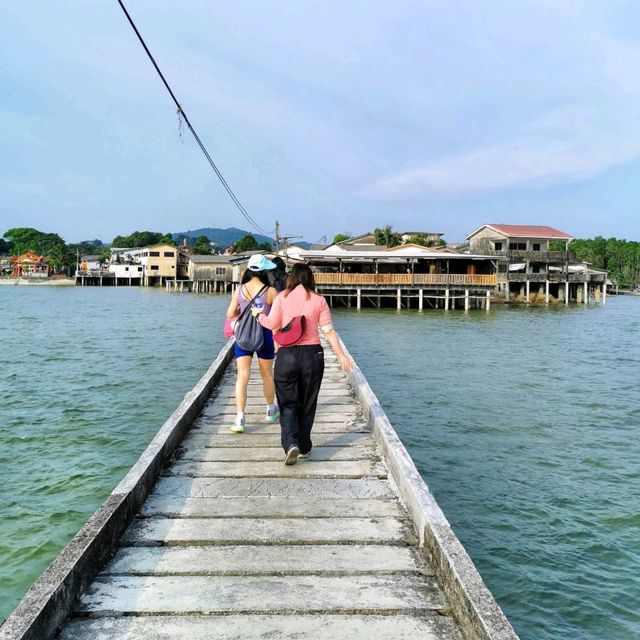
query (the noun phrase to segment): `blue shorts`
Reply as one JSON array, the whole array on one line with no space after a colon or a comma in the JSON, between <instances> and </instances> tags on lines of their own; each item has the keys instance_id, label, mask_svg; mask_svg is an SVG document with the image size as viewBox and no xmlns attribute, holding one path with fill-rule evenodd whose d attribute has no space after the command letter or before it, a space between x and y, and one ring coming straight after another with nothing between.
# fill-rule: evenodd
<instances>
[{"instance_id":1,"label":"blue shorts","mask_svg":"<svg viewBox=\"0 0 640 640\"><path fill-rule=\"evenodd\" d=\"M263 327L263 344L260 350L255 352L258 358L266 360L273 360L275 356L274 343L272 331ZM234 357L253 356L254 352L245 350L241 348L234 342Z\"/></svg>"}]
</instances>

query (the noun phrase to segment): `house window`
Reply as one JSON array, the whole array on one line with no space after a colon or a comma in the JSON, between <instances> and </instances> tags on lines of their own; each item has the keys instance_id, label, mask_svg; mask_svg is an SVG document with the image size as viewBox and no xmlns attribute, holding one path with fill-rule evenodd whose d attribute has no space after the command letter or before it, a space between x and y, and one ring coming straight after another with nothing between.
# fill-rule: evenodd
<instances>
[{"instance_id":1,"label":"house window","mask_svg":"<svg viewBox=\"0 0 640 640\"><path fill-rule=\"evenodd\" d=\"M217 274L215 275L225 275L226 271L226 268L224 267L216 267L215 273Z\"/></svg>"},{"instance_id":2,"label":"house window","mask_svg":"<svg viewBox=\"0 0 640 640\"><path fill-rule=\"evenodd\" d=\"M149 254L150 257L160 257L160 252L158 251L150 251Z\"/></svg>"},{"instance_id":3,"label":"house window","mask_svg":"<svg viewBox=\"0 0 640 640\"><path fill-rule=\"evenodd\" d=\"M494 245L494 250L497 251L502 251L503 245L503 243L501 242L495 242Z\"/></svg>"},{"instance_id":4,"label":"house window","mask_svg":"<svg viewBox=\"0 0 640 640\"><path fill-rule=\"evenodd\" d=\"M171 251L166 251L163 253L164 257L169 257L171 258L175 256L175 253Z\"/></svg>"},{"instance_id":5,"label":"house window","mask_svg":"<svg viewBox=\"0 0 640 640\"><path fill-rule=\"evenodd\" d=\"M510 243L509 244L509 250L514 251L526 251L526 243L512 242Z\"/></svg>"},{"instance_id":6,"label":"house window","mask_svg":"<svg viewBox=\"0 0 640 640\"><path fill-rule=\"evenodd\" d=\"M540 243L533 243L532 248L533 251L541 251L541 247Z\"/></svg>"},{"instance_id":7,"label":"house window","mask_svg":"<svg viewBox=\"0 0 640 640\"><path fill-rule=\"evenodd\" d=\"M151 265L150 269L153 270L159 270L159 266L157 265Z\"/></svg>"}]
</instances>

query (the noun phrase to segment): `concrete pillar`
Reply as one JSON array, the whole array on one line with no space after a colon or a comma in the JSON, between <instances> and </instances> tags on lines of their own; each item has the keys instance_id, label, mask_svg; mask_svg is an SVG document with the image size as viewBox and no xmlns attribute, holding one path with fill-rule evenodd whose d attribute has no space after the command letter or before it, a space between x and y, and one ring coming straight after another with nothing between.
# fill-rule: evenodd
<instances>
[{"instance_id":1,"label":"concrete pillar","mask_svg":"<svg viewBox=\"0 0 640 640\"><path fill-rule=\"evenodd\" d=\"M357 309L358 311L361 310L361 289L359 288L357 288L357 294L356 298L357 302Z\"/></svg>"},{"instance_id":2,"label":"concrete pillar","mask_svg":"<svg viewBox=\"0 0 640 640\"><path fill-rule=\"evenodd\" d=\"M569 281L565 282L565 301L564 299L565 305L567 305L569 304Z\"/></svg>"},{"instance_id":3,"label":"concrete pillar","mask_svg":"<svg viewBox=\"0 0 640 640\"><path fill-rule=\"evenodd\" d=\"M589 300L588 283L585 281L583 284L583 288L584 304L588 304Z\"/></svg>"},{"instance_id":4,"label":"concrete pillar","mask_svg":"<svg viewBox=\"0 0 640 640\"><path fill-rule=\"evenodd\" d=\"M550 284L548 280L545 283L545 300L546 304L549 304L550 300Z\"/></svg>"},{"instance_id":5,"label":"concrete pillar","mask_svg":"<svg viewBox=\"0 0 640 640\"><path fill-rule=\"evenodd\" d=\"M397 290L397 310L401 310L402 306L401 297L401 290L399 287Z\"/></svg>"},{"instance_id":6,"label":"concrete pillar","mask_svg":"<svg viewBox=\"0 0 640 640\"><path fill-rule=\"evenodd\" d=\"M602 305L605 305L606 303L607 291L607 286L605 281L602 286Z\"/></svg>"},{"instance_id":7,"label":"concrete pillar","mask_svg":"<svg viewBox=\"0 0 640 640\"><path fill-rule=\"evenodd\" d=\"M423 289L419 289L419 297L418 299L419 311L423 311L424 301L424 291Z\"/></svg>"},{"instance_id":8,"label":"concrete pillar","mask_svg":"<svg viewBox=\"0 0 640 640\"><path fill-rule=\"evenodd\" d=\"M486 311L489 312L490 310L490 298L491 294L489 290L487 290L486 295Z\"/></svg>"},{"instance_id":9,"label":"concrete pillar","mask_svg":"<svg viewBox=\"0 0 640 640\"><path fill-rule=\"evenodd\" d=\"M505 286L505 300L508 302L510 299L510 287L508 279ZM507 276L508 278L508 273Z\"/></svg>"},{"instance_id":10,"label":"concrete pillar","mask_svg":"<svg viewBox=\"0 0 640 640\"><path fill-rule=\"evenodd\" d=\"M528 279L525 284L525 299L526 303L529 303L530 301L530 282Z\"/></svg>"},{"instance_id":11,"label":"concrete pillar","mask_svg":"<svg viewBox=\"0 0 640 640\"><path fill-rule=\"evenodd\" d=\"M470 304L469 297L469 290L467 289L465 289L465 303L464 301L465 307L464 306L466 312L467 310L468 312Z\"/></svg>"},{"instance_id":12,"label":"concrete pillar","mask_svg":"<svg viewBox=\"0 0 640 640\"><path fill-rule=\"evenodd\" d=\"M445 311L449 310L449 306L450 292L448 286L445 290L445 296L444 307Z\"/></svg>"}]
</instances>

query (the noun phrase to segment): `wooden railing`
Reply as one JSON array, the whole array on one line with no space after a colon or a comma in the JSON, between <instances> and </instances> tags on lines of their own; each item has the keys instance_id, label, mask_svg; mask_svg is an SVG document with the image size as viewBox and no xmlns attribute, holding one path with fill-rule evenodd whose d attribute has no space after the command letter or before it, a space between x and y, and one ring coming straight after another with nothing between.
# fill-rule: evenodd
<instances>
[{"instance_id":1,"label":"wooden railing","mask_svg":"<svg viewBox=\"0 0 640 640\"><path fill-rule=\"evenodd\" d=\"M497 275L439 274L376 274L354 273L314 273L315 280L317 285L334 285L351 286L370 285L405 286L438 285L497 286Z\"/></svg>"}]
</instances>

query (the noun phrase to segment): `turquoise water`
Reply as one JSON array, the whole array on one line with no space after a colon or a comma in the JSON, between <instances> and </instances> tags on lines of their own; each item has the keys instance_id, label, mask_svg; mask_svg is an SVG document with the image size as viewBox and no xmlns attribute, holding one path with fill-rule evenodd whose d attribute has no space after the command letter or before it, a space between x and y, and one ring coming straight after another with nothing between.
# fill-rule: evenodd
<instances>
[{"instance_id":1,"label":"turquoise water","mask_svg":"<svg viewBox=\"0 0 640 640\"><path fill-rule=\"evenodd\" d=\"M363 311L336 312L336 326L374 389L452 525L523 640L620 640L640 637L640 391L638 384L640 299L610 298L606 307L494 307L490 313ZM227 301L225 297L168 294L160 290L117 288L0 287L4 323L0 394L0 619L7 615L33 581L119 481L166 418L209 365L224 342L220 329Z\"/></svg>"}]
</instances>

